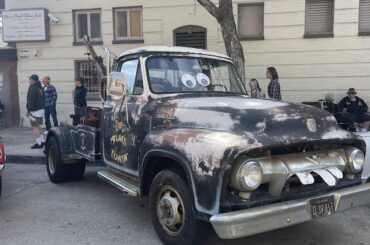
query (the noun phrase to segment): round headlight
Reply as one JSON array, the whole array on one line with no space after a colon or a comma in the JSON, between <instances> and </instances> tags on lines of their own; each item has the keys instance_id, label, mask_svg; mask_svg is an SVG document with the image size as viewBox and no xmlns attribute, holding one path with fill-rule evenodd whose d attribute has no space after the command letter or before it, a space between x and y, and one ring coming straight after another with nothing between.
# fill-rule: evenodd
<instances>
[{"instance_id":1,"label":"round headlight","mask_svg":"<svg viewBox=\"0 0 370 245\"><path fill-rule=\"evenodd\" d=\"M349 159L349 166L351 171L355 173L359 172L363 169L365 161L365 157L363 152L360 150L355 148L350 152Z\"/></svg>"},{"instance_id":2,"label":"round headlight","mask_svg":"<svg viewBox=\"0 0 370 245\"><path fill-rule=\"evenodd\" d=\"M239 184L243 189L250 191L257 189L260 185L263 177L262 172L260 165L257 162L251 161L244 163L239 169L237 176Z\"/></svg>"}]
</instances>

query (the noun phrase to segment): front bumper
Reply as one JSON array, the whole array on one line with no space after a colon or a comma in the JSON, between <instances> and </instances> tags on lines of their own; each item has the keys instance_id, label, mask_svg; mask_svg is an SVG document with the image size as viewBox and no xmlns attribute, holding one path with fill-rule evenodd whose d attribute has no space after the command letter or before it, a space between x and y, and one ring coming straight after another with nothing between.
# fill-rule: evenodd
<instances>
[{"instance_id":1,"label":"front bumper","mask_svg":"<svg viewBox=\"0 0 370 245\"><path fill-rule=\"evenodd\" d=\"M211 217L210 221L218 236L223 239L233 239L252 235L280 228L286 227L308 221L312 220L309 201L311 198L301 199L267 205L254 208L215 215ZM360 185L339 190L323 195L324 196L334 195L335 212L337 213L356 207L370 204L370 183ZM313 198L318 198L319 196Z\"/></svg>"}]
</instances>

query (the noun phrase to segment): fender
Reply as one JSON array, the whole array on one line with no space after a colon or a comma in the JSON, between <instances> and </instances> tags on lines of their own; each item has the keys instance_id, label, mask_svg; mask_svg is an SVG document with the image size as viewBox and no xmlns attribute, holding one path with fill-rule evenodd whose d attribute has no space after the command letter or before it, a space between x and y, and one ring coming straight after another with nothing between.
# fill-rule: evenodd
<instances>
[{"instance_id":1,"label":"fender","mask_svg":"<svg viewBox=\"0 0 370 245\"><path fill-rule=\"evenodd\" d=\"M158 149L153 149L146 152L142 159L140 166L139 172L140 180L139 178L140 184L140 193L143 193L144 185L144 175L147 168L150 164L149 159L154 156L164 157L172 160L178 163L180 167L184 170L186 174L186 178L188 182L191 185L192 189L191 191L194 193L194 184L193 177L191 173L191 169L189 167L190 165L185 157L177 152L172 152L171 150L167 149L162 149L156 148Z\"/></svg>"},{"instance_id":2,"label":"fender","mask_svg":"<svg viewBox=\"0 0 370 245\"><path fill-rule=\"evenodd\" d=\"M58 143L60 148L61 153L64 154L73 153L73 143L72 139L68 125L61 124L61 126L59 127L54 127L49 130L47 136L46 141L46 145L51 137L56 137Z\"/></svg>"},{"instance_id":3,"label":"fender","mask_svg":"<svg viewBox=\"0 0 370 245\"><path fill-rule=\"evenodd\" d=\"M242 141L240 137L227 132L223 132L206 129L182 128L167 130L157 129L150 132L145 138L142 147L143 151L141 156L140 181L143 181L145 170L149 163L148 161L149 157L154 155L167 157L178 162L185 171L194 196L194 202L196 210L200 213L211 215L219 213L220 200L225 170L229 168L230 164L234 159L239 149L236 145L240 146Z\"/></svg>"}]
</instances>

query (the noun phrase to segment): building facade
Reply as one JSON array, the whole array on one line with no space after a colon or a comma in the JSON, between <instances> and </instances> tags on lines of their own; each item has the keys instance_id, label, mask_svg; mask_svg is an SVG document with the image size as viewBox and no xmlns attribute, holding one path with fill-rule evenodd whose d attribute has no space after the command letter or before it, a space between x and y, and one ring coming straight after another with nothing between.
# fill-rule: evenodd
<instances>
[{"instance_id":1,"label":"building facade","mask_svg":"<svg viewBox=\"0 0 370 245\"><path fill-rule=\"evenodd\" d=\"M0 39L0 127L6 127L14 125L18 125L20 118L18 91L17 66L17 53L14 45L9 45ZM5 2L0 0L0 14L1 10L5 9ZM2 26L0 20L0 37L2 36ZM0 15L0 19L1 21L1 13Z\"/></svg>"},{"instance_id":2,"label":"building facade","mask_svg":"<svg viewBox=\"0 0 370 245\"><path fill-rule=\"evenodd\" d=\"M313 101L323 98L327 92L333 92L338 100L344 96L349 87L355 87L366 101L370 101L370 0L234 0L234 14L245 55L247 79L257 78L265 92L268 82L265 76L266 67L275 66L279 73L281 82L283 99L296 102ZM109 48L113 53L118 55L123 51L145 45L173 45L197 47L225 53L224 44L219 26L215 19L202 7L193 0L179 0L175 1L161 0L83 0L79 1L67 0L5 0L6 10L45 8L51 16L47 24L51 35L46 41L30 42L16 42L18 57L17 71L21 116L25 115L25 101L29 75L35 73L40 76L49 75L58 91L58 101L57 108L60 121L70 121L69 115L73 112L72 92L75 77L84 76L88 83L89 97L88 105L100 105L96 96L98 86L94 82L92 64L86 55L86 49L83 44L83 35L89 35L99 55L104 56L103 46Z\"/></svg>"}]
</instances>

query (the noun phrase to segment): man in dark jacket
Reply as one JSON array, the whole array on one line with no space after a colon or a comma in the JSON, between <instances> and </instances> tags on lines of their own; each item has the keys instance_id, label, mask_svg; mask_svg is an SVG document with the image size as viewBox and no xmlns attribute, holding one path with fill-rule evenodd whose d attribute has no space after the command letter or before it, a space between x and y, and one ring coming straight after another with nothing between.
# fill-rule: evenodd
<instances>
[{"instance_id":1,"label":"man in dark jacket","mask_svg":"<svg viewBox=\"0 0 370 245\"><path fill-rule=\"evenodd\" d=\"M368 112L368 106L363 99L360 98L356 96L357 94L356 90L354 88L350 88L347 92L347 96L342 99L339 104L340 110L340 111L345 112L351 113L355 117L357 122L359 123L361 127L367 129L365 130L369 130L370 124L370 115Z\"/></svg>"},{"instance_id":2,"label":"man in dark jacket","mask_svg":"<svg viewBox=\"0 0 370 245\"><path fill-rule=\"evenodd\" d=\"M74 116L74 124L76 125L80 123L81 118L86 116L87 103L86 100L87 91L85 87L84 86L84 79L82 78L76 78L75 81L76 88L73 92L74 106L75 115Z\"/></svg>"},{"instance_id":3,"label":"man in dark jacket","mask_svg":"<svg viewBox=\"0 0 370 245\"><path fill-rule=\"evenodd\" d=\"M33 129L34 134L36 139L36 143L30 148L33 149L43 148L45 140L44 139L42 130L40 126L43 124L44 108L44 97L43 90L41 84L37 75L34 74L29 77L29 83L30 85L28 89L27 96L27 115L30 119L30 123Z\"/></svg>"}]
</instances>

